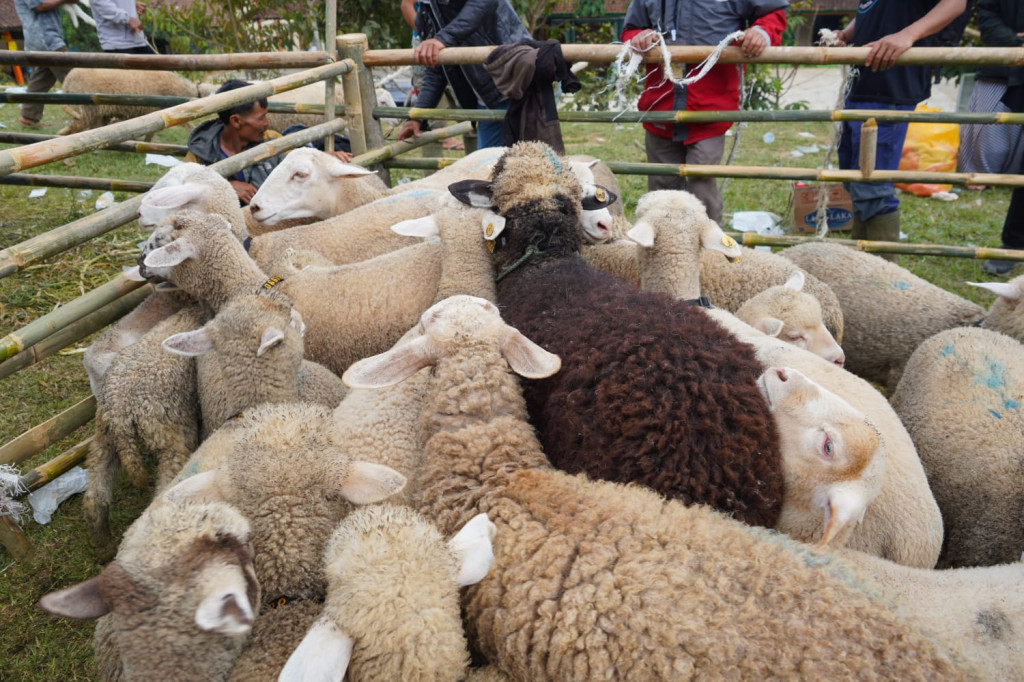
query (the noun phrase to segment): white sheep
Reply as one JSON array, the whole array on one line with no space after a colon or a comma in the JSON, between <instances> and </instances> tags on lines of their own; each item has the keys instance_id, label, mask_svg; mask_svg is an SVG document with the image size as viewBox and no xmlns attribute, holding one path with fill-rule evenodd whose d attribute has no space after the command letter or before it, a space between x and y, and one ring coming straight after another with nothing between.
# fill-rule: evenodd
<instances>
[{"instance_id":1,"label":"white sheep","mask_svg":"<svg viewBox=\"0 0 1024 682\"><path fill-rule=\"evenodd\" d=\"M437 529L411 509L384 504L357 510L344 519L333 534L325 552L329 588L323 613L288 660L277 680L287 682L315 679L340 682L348 670L349 679L369 682L451 680L463 679L470 661L460 613L459 588L478 583L487 573L494 558L491 543L495 528L483 514L473 518L446 543Z\"/></svg>"},{"instance_id":2,"label":"white sheep","mask_svg":"<svg viewBox=\"0 0 1024 682\"><path fill-rule=\"evenodd\" d=\"M94 643L97 663L103 678L109 682L160 679L225 680L253 624L260 599L260 587L254 575L249 523L235 508L222 503L162 502L150 506L127 530L116 558L97 576L74 586L45 595L38 604L49 613L77 619L98 619Z\"/></svg>"},{"instance_id":3,"label":"white sheep","mask_svg":"<svg viewBox=\"0 0 1024 682\"><path fill-rule=\"evenodd\" d=\"M1024 506L1024 470L1021 466L1024 441L1024 346L1014 339L989 329L962 327L943 331L921 343L907 361L902 377L890 400L914 441L944 520L945 534L939 567L979 566L1018 561L1024 546L1024 524L1019 513Z\"/></svg>"},{"instance_id":4,"label":"white sheep","mask_svg":"<svg viewBox=\"0 0 1024 682\"><path fill-rule=\"evenodd\" d=\"M785 249L781 254L804 270L830 286L842 306L844 325L843 347L846 354L846 369L864 378L892 389L896 386L904 364L918 344L941 330L959 326L969 326L984 317L984 311L980 306L932 284L901 267L877 256L821 240Z\"/></svg>"},{"instance_id":5,"label":"white sheep","mask_svg":"<svg viewBox=\"0 0 1024 682\"><path fill-rule=\"evenodd\" d=\"M136 95L157 95L187 97L193 98L198 96L197 85L177 73L166 71L95 68L73 68L62 82L62 90L66 93ZM72 118L71 122L57 134L66 135L104 126L115 120L126 120L147 114L162 108L154 106L124 105L68 105L63 107Z\"/></svg>"},{"instance_id":6,"label":"white sheep","mask_svg":"<svg viewBox=\"0 0 1024 682\"><path fill-rule=\"evenodd\" d=\"M356 363L343 377L351 386L366 387L392 383L429 365L434 367L424 422L426 430L424 500L420 510L446 533L480 512L496 523L495 562L485 580L468 591L464 611L471 643L494 665L518 679L676 679L692 677L877 677L993 678L1021 662L1016 625L1022 619L1019 594L1000 612L1003 638L990 631L973 636L963 625L1021 583L1024 566L998 576L1007 581L1001 586L986 573L977 574L985 588L955 604L956 624L914 605L896 605L901 596L888 590L899 577L916 584L919 591L906 597L942 604L945 580L918 578L924 573L881 562L891 576L884 589L854 562L813 552L782 536L751 528L700 507L687 507L639 487L594 481L551 470L526 419L525 405L509 366L526 378L540 378L558 370L558 360L502 322L493 304L454 296L425 312L416 337L382 355Z\"/></svg>"},{"instance_id":7,"label":"white sheep","mask_svg":"<svg viewBox=\"0 0 1024 682\"><path fill-rule=\"evenodd\" d=\"M967 283L987 290L998 297L992 304L981 323L982 327L1005 334L1024 343L1024 317L1019 306L1020 300L1024 291L1024 274L1006 282Z\"/></svg>"}]
</instances>

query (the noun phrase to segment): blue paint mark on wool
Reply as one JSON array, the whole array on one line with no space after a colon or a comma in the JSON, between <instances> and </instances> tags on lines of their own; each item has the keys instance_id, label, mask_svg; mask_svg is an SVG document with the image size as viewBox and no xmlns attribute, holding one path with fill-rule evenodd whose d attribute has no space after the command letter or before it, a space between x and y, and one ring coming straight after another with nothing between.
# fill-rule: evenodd
<instances>
[{"instance_id":1,"label":"blue paint mark on wool","mask_svg":"<svg viewBox=\"0 0 1024 682\"><path fill-rule=\"evenodd\" d=\"M1006 376L1006 367L1002 364L993 360L990 358L986 358L986 366L983 373L977 375L975 379L977 383L981 384L990 389L995 390L1003 388L1007 385Z\"/></svg>"},{"instance_id":2,"label":"blue paint mark on wool","mask_svg":"<svg viewBox=\"0 0 1024 682\"><path fill-rule=\"evenodd\" d=\"M546 148L545 152L550 162L554 165L557 172L560 173L564 172L565 169L559 158L557 156L550 148Z\"/></svg>"},{"instance_id":3,"label":"blue paint mark on wool","mask_svg":"<svg viewBox=\"0 0 1024 682\"><path fill-rule=\"evenodd\" d=\"M388 205L399 201L403 201L410 198L415 199L434 196L440 192L439 190L429 189L423 189L421 190L413 190L406 192L400 193L394 196L383 198L377 201L383 205Z\"/></svg>"},{"instance_id":4,"label":"blue paint mark on wool","mask_svg":"<svg viewBox=\"0 0 1024 682\"><path fill-rule=\"evenodd\" d=\"M991 415L997 419L1002 419L1002 415L998 412L990 409L989 412Z\"/></svg>"},{"instance_id":5,"label":"blue paint mark on wool","mask_svg":"<svg viewBox=\"0 0 1024 682\"><path fill-rule=\"evenodd\" d=\"M951 343L945 345L940 351L940 357L951 357L954 353L954 347Z\"/></svg>"},{"instance_id":6,"label":"blue paint mark on wool","mask_svg":"<svg viewBox=\"0 0 1024 682\"><path fill-rule=\"evenodd\" d=\"M901 291L905 291L911 288L911 284L908 282L901 281L897 281L893 283L893 287Z\"/></svg>"},{"instance_id":7,"label":"blue paint mark on wool","mask_svg":"<svg viewBox=\"0 0 1024 682\"><path fill-rule=\"evenodd\" d=\"M1004 408L1010 410L1016 410L1020 408L1020 404L1017 400L1009 399L1005 399L1003 403Z\"/></svg>"}]
</instances>

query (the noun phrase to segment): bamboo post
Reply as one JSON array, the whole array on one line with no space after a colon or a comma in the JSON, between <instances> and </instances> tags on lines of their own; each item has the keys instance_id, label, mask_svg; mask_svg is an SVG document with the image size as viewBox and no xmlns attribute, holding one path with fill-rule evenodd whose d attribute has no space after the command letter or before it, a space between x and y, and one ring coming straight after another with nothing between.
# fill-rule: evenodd
<instances>
[{"instance_id":1,"label":"bamboo post","mask_svg":"<svg viewBox=\"0 0 1024 682\"><path fill-rule=\"evenodd\" d=\"M32 263L68 249L134 220L142 200L141 194L99 212L60 227L16 245L0 251L0 278L10 275ZM229 176L259 160L298 146L304 145L326 134L332 133L343 128L346 123L342 118L309 128L290 135L266 142L209 166L223 176ZM0 362L5 357L0 346Z\"/></svg>"},{"instance_id":2,"label":"bamboo post","mask_svg":"<svg viewBox=\"0 0 1024 682\"><path fill-rule=\"evenodd\" d=\"M93 418L96 407L95 398L91 395L59 414L25 432L0 448L0 464L17 464L42 451L63 438Z\"/></svg>"},{"instance_id":3,"label":"bamboo post","mask_svg":"<svg viewBox=\"0 0 1024 682\"><path fill-rule=\"evenodd\" d=\"M455 137L465 134L471 130L472 126L470 122L462 122L455 125L426 132L419 137L411 141L396 142L380 148L369 151L352 159L353 163L365 166L377 164L405 153L450 137ZM428 168L435 169L439 166L426 166ZM453 164L457 159L449 159Z\"/></svg>"},{"instance_id":4,"label":"bamboo post","mask_svg":"<svg viewBox=\"0 0 1024 682\"><path fill-rule=\"evenodd\" d=\"M896 242L858 240L829 237L829 243L835 243L871 253L893 253L924 256L928 255L963 258L1024 261L1024 250L980 247L966 247L930 244L912 244ZM742 244L749 246L765 245L770 246L791 246L810 241L820 241L820 238L813 235L801 236L765 236L750 232L742 233Z\"/></svg>"},{"instance_id":5,"label":"bamboo post","mask_svg":"<svg viewBox=\"0 0 1024 682\"><path fill-rule=\"evenodd\" d=\"M337 0L326 0L325 32L325 46L328 54L332 60L336 60L338 55L337 42ZM336 116L335 107L335 78L325 80L325 122L332 120ZM334 151L334 138L333 134L324 138L324 149L329 152Z\"/></svg>"},{"instance_id":6,"label":"bamboo post","mask_svg":"<svg viewBox=\"0 0 1024 682\"><path fill-rule=\"evenodd\" d=\"M354 63L356 67L342 75L345 104L347 115L349 137L353 154L358 156L366 153L369 147L366 135L366 122L373 107L364 108L358 74L363 44L365 37L361 34L344 34L336 37L339 56Z\"/></svg>"},{"instance_id":7,"label":"bamboo post","mask_svg":"<svg viewBox=\"0 0 1024 682\"><path fill-rule=\"evenodd\" d=\"M0 362L4 361L101 307L144 285L144 282L127 280L122 274L74 300L35 320L19 330L0 339Z\"/></svg>"},{"instance_id":8,"label":"bamboo post","mask_svg":"<svg viewBox=\"0 0 1024 682\"><path fill-rule=\"evenodd\" d=\"M0 518L0 543L7 551L11 558L19 561L27 559L33 552L31 545L18 524L12 517L3 514Z\"/></svg>"},{"instance_id":9,"label":"bamboo post","mask_svg":"<svg viewBox=\"0 0 1024 682\"><path fill-rule=\"evenodd\" d=\"M356 63L355 73L357 77L361 107L364 114L362 127L367 150L379 149L384 146L384 140L379 121L370 115L377 103L376 93L371 70L363 63L362 58L368 47L368 42L365 34L347 34L339 37L339 45L344 44L348 46L350 51L345 55ZM379 172L386 184L391 185L389 171L378 166L375 170Z\"/></svg>"},{"instance_id":10,"label":"bamboo post","mask_svg":"<svg viewBox=\"0 0 1024 682\"><path fill-rule=\"evenodd\" d=\"M137 95L94 93L14 93L2 92L0 96L0 102L11 103L38 102L48 104L138 106L160 108L166 108L180 104L196 101L203 98L160 95ZM281 113L320 114L324 112L324 105L319 104L276 101L269 101L267 110L272 113Z\"/></svg>"},{"instance_id":11,"label":"bamboo post","mask_svg":"<svg viewBox=\"0 0 1024 682\"><path fill-rule=\"evenodd\" d=\"M83 441L72 447L51 460L27 472L20 477L19 481L22 491L15 495L16 499L37 490L65 473L73 467L85 461L93 439L92 435Z\"/></svg>"},{"instance_id":12,"label":"bamboo post","mask_svg":"<svg viewBox=\"0 0 1024 682\"><path fill-rule=\"evenodd\" d=\"M100 68L116 68L146 70L198 71L296 69L310 69L330 63L330 56L325 52L284 52L187 55L141 55L117 53L53 52L27 51L17 52L0 51L0 65L41 66L71 68L79 67Z\"/></svg>"},{"instance_id":13,"label":"bamboo post","mask_svg":"<svg viewBox=\"0 0 1024 682\"><path fill-rule=\"evenodd\" d=\"M109 151L135 153L150 153L184 157L188 151L187 145L180 145L160 143L151 143L136 141L128 141L107 146L104 150ZM22 145L54 139L60 136L53 135L0 131L0 144L7 144Z\"/></svg>"},{"instance_id":14,"label":"bamboo post","mask_svg":"<svg viewBox=\"0 0 1024 682\"><path fill-rule=\"evenodd\" d=\"M644 112L632 110L622 111L558 111L558 119L563 122L613 122L617 123L654 122L689 123L730 122L864 122L872 118L882 122L908 122L1024 125L1024 113L895 111L865 110L747 110L725 111L716 110L696 111L654 111ZM418 120L442 118L477 121L498 121L504 118L505 112L501 110L386 107L376 106L371 113L376 118L407 118Z\"/></svg>"},{"instance_id":15,"label":"bamboo post","mask_svg":"<svg viewBox=\"0 0 1024 682\"><path fill-rule=\"evenodd\" d=\"M113 142L121 142L195 119L241 103L250 101L288 90L349 71L354 66L352 62L343 61L315 68L200 99L103 127L17 148L0 151L0 173L4 175L101 148ZM125 57L136 55L111 55ZM64 53L45 53L59 55Z\"/></svg>"},{"instance_id":16,"label":"bamboo post","mask_svg":"<svg viewBox=\"0 0 1024 682\"><path fill-rule=\"evenodd\" d=\"M877 148L878 128L876 120L871 118L861 126L861 132L859 150L859 166L861 173L865 179L869 178L874 173L876 164Z\"/></svg>"},{"instance_id":17,"label":"bamboo post","mask_svg":"<svg viewBox=\"0 0 1024 682\"><path fill-rule=\"evenodd\" d=\"M864 65L870 48L862 47L827 48L823 47L767 47L758 57L746 58L738 47L726 47L720 54L719 63L753 63L811 65ZM1013 47L981 47L961 48L922 47L908 49L895 61L897 65L1024 66L1024 49ZM567 62L585 61L594 64L608 64L616 61L622 45L567 44L562 46L562 53ZM448 66L483 63L495 47L450 47L441 51L439 65ZM412 49L368 50L363 63L369 67L406 65L413 63ZM716 50L716 46L668 46L672 62L694 64L702 62ZM644 55L644 62L661 62L659 50L651 50Z\"/></svg>"},{"instance_id":18,"label":"bamboo post","mask_svg":"<svg viewBox=\"0 0 1024 682\"><path fill-rule=\"evenodd\" d=\"M0 380L45 359L53 355L62 349L99 330L125 315L142 302L152 291L152 286L143 286L107 304L95 311L33 344L15 355L0 363Z\"/></svg>"},{"instance_id":19,"label":"bamboo post","mask_svg":"<svg viewBox=\"0 0 1024 682\"><path fill-rule=\"evenodd\" d=\"M91 189L103 191L115 191L143 193L150 189L154 183L103 178L93 178L81 176L30 174L15 173L0 177L0 185L43 187L56 187L76 189Z\"/></svg>"}]
</instances>

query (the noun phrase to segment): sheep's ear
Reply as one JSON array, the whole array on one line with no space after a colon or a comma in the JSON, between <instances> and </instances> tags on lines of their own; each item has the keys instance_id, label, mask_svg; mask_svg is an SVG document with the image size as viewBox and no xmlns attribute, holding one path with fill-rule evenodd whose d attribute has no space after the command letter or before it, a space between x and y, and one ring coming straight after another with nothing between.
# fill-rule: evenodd
<instances>
[{"instance_id":1,"label":"sheep's ear","mask_svg":"<svg viewBox=\"0 0 1024 682\"><path fill-rule=\"evenodd\" d=\"M391 226L391 230L397 234L404 236L424 238L439 237L439 227L435 216L430 215L423 217L402 221Z\"/></svg>"},{"instance_id":2,"label":"sheep's ear","mask_svg":"<svg viewBox=\"0 0 1024 682\"><path fill-rule=\"evenodd\" d=\"M216 470L194 474L163 492L164 500L172 502L179 502L184 500L205 501L225 501L220 488Z\"/></svg>"},{"instance_id":3,"label":"sheep's ear","mask_svg":"<svg viewBox=\"0 0 1024 682\"><path fill-rule=\"evenodd\" d=\"M351 388L373 389L394 385L410 377L423 368L432 364L433 356L429 351L428 344L425 337L419 337L399 345L384 353L364 359L352 364L342 375L343 382Z\"/></svg>"},{"instance_id":4,"label":"sheep's ear","mask_svg":"<svg viewBox=\"0 0 1024 682\"><path fill-rule=\"evenodd\" d=\"M784 322L778 318L770 317L765 317L760 319L753 325L754 327L768 336L773 337L777 337L782 331L784 327Z\"/></svg>"},{"instance_id":5,"label":"sheep's ear","mask_svg":"<svg viewBox=\"0 0 1024 682\"><path fill-rule=\"evenodd\" d=\"M655 235L653 226L648 221L640 220L627 233L627 237L641 246L648 247L653 247Z\"/></svg>"},{"instance_id":6,"label":"sheep's ear","mask_svg":"<svg viewBox=\"0 0 1024 682\"><path fill-rule=\"evenodd\" d=\"M599 185L593 184L590 188L586 188L582 200L581 205L584 210L596 210L607 207L614 203L618 198L615 193Z\"/></svg>"},{"instance_id":7,"label":"sheep's ear","mask_svg":"<svg viewBox=\"0 0 1024 682\"><path fill-rule=\"evenodd\" d=\"M598 159L594 159L594 160L586 164L587 169L588 168L593 168L600 162Z\"/></svg>"},{"instance_id":8,"label":"sheep's ear","mask_svg":"<svg viewBox=\"0 0 1024 682\"><path fill-rule=\"evenodd\" d=\"M492 187L490 181L469 179L457 182L449 185L448 190L454 197L463 203L478 208L493 208L494 204L492 196Z\"/></svg>"},{"instance_id":9,"label":"sheep's ear","mask_svg":"<svg viewBox=\"0 0 1024 682\"><path fill-rule=\"evenodd\" d=\"M287 661L278 678L278 682L341 682L347 670L354 645L354 639L338 629L334 622L325 616L315 622Z\"/></svg>"},{"instance_id":10,"label":"sheep's ear","mask_svg":"<svg viewBox=\"0 0 1024 682\"><path fill-rule=\"evenodd\" d=\"M494 560L492 541L496 533L496 527L488 518L486 514L478 514L465 525L448 543L449 551L459 560L458 586L463 587L478 583L486 576Z\"/></svg>"},{"instance_id":11,"label":"sheep's ear","mask_svg":"<svg viewBox=\"0 0 1024 682\"><path fill-rule=\"evenodd\" d=\"M803 270L796 270L786 281L783 286L794 291L802 291L805 283L805 276Z\"/></svg>"},{"instance_id":12,"label":"sheep's ear","mask_svg":"<svg viewBox=\"0 0 1024 682\"><path fill-rule=\"evenodd\" d=\"M109 612L109 608L100 595L99 585L100 577L97 576L74 586L46 594L39 600L38 604L43 610L55 615L78 619L93 619L101 617Z\"/></svg>"},{"instance_id":13,"label":"sheep's ear","mask_svg":"<svg viewBox=\"0 0 1024 682\"><path fill-rule=\"evenodd\" d=\"M175 354L187 357L196 357L213 350L214 346L212 339L203 327L199 329L187 332L178 333L168 337L161 344L164 349Z\"/></svg>"},{"instance_id":14,"label":"sheep's ear","mask_svg":"<svg viewBox=\"0 0 1024 682\"><path fill-rule=\"evenodd\" d=\"M229 635L243 634L250 631L255 617L247 594L249 586L241 570L219 570L207 572L204 576L201 601L194 615L194 621L199 628L206 631Z\"/></svg>"},{"instance_id":15,"label":"sheep's ear","mask_svg":"<svg viewBox=\"0 0 1024 682\"><path fill-rule=\"evenodd\" d=\"M158 208L179 208L201 197L205 190L203 185L196 183L185 183L181 185L152 189L143 196L142 204Z\"/></svg>"},{"instance_id":16,"label":"sheep's ear","mask_svg":"<svg viewBox=\"0 0 1024 682\"><path fill-rule=\"evenodd\" d=\"M732 237L726 234L716 222L706 218L701 218L707 221L704 229L701 234L701 247L710 251L718 251L724 254L729 261L732 262L740 259L743 253L742 249Z\"/></svg>"},{"instance_id":17,"label":"sheep's ear","mask_svg":"<svg viewBox=\"0 0 1024 682\"><path fill-rule=\"evenodd\" d=\"M329 175L336 178L349 177L356 177L374 174L374 171L368 170L360 166L343 162L335 157L325 153L322 158L326 164L326 169Z\"/></svg>"},{"instance_id":18,"label":"sheep's ear","mask_svg":"<svg viewBox=\"0 0 1024 682\"><path fill-rule=\"evenodd\" d=\"M529 339L517 330L510 328L510 332L502 344L502 353L512 370L521 376L532 379L540 379L553 375L560 369L561 361L559 356L547 351Z\"/></svg>"},{"instance_id":19,"label":"sheep's ear","mask_svg":"<svg viewBox=\"0 0 1024 682\"><path fill-rule=\"evenodd\" d=\"M259 348L257 352L257 357L261 357L269 350L280 343L284 341L285 337L284 331L274 326L270 326L263 331Z\"/></svg>"},{"instance_id":20,"label":"sheep's ear","mask_svg":"<svg viewBox=\"0 0 1024 682\"><path fill-rule=\"evenodd\" d=\"M289 325L299 333L303 338L306 330L306 326L299 311L293 308L290 310L290 318Z\"/></svg>"},{"instance_id":21,"label":"sheep's ear","mask_svg":"<svg viewBox=\"0 0 1024 682\"><path fill-rule=\"evenodd\" d=\"M198 251L194 244L186 238L180 238L147 254L143 262L149 268L166 267L172 267L180 264L189 259L198 257Z\"/></svg>"},{"instance_id":22,"label":"sheep's ear","mask_svg":"<svg viewBox=\"0 0 1024 682\"><path fill-rule=\"evenodd\" d=\"M1021 288L1015 282L966 282L967 284L985 289L1001 297L1014 301L1020 299L1022 294Z\"/></svg>"},{"instance_id":23,"label":"sheep's ear","mask_svg":"<svg viewBox=\"0 0 1024 682\"><path fill-rule=\"evenodd\" d=\"M353 461L350 466L347 478L341 487L341 491L345 498L354 504L369 504L381 501L400 491L405 486L407 478L392 468L383 465L360 461Z\"/></svg>"}]
</instances>

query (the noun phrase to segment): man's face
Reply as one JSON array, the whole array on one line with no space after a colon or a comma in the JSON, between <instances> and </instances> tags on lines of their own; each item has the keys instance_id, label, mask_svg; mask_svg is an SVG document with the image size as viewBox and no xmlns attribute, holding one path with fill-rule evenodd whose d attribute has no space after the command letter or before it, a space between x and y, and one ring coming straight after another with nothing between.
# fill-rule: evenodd
<instances>
[{"instance_id":1,"label":"man's face","mask_svg":"<svg viewBox=\"0 0 1024 682\"><path fill-rule=\"evenodd\" d=\"M248 143L257 142L262 142L263 136L269 125L267 117L267 108L262 106L257 101L251 110L243 114L234 114L231 118L232 122L237 124L238 134L240 139Z\"/></svg>"}]
</instances>

